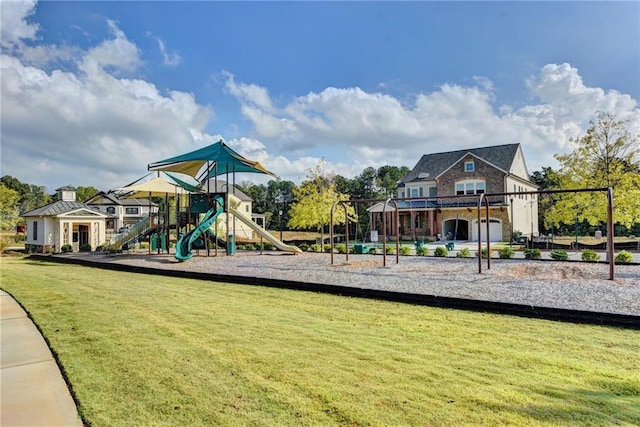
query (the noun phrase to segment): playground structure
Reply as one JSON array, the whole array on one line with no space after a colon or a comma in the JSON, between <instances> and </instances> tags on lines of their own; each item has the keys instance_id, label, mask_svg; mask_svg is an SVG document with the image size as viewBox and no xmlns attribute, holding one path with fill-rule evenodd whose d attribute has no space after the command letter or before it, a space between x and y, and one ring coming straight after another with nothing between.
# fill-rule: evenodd
<instances>
[{"instance_id":1,"label":"playground structure","mask_svg":"<svg viewBox=\"0 0 640 427\"><path fill-rule=\"evenodd\" d=\"M409 200L431 200L435 201L443 199L464 198L476 198L478 249L477 253L478 267L478 274L482 274L482 245L485 240L487 253L491 254L490 215L490 198L505 197L521 195L547 195L571 193L605 193L607 198L607 234L606 257L609 268L609 280L614 280L615 276L614 269L614 247L613 188L596 188L557 190L525 191L516 192L484 193L477 195L434 196L426 198L400 198L343 200L335 202L332 206L330 220L330 232L331 248L330 252L331 264L334 264L334 240L333 236L334 222L334 211L337 206L342 206L346 215L346 205L379 202L384 202L382 210L383 246L382 267L386 266L387 221L387 214L392 214L392 223L398 224L398 201ZM349 261L349 221L347 216L345 224L345 241L347 249L345 253L345 260ZM395 247L396 263L400 263L398 255L400 243L399 232L390 234L395 237ZM485 234L482 233L482 211L484 207L484 222L486 226ZM491 269L491 256L486 256L487 269ZM388 212L389 204L393 205Z\"/></svg>"},{"instance_id":2,"label":"playground structure","mask_svg":"<svg viewBox=\"0 0 640 427\"><path fill-rule=\"evenodd\" d=\"M235 251L234 235L226 232L226 214L232 214L233 218L245 224L254 232L271 243L279 250L294 253L302 253L300 249L294 246L284 244L238 209L241 200L230 193L216 193L213 197L199 198L194 204L194 198L190 196L190 214L201 214L202 208L198 209L198 205L202 205L203 199L206 204L207 210L192 230L181 235L177 242L174 257L182 262L192 257L192 249L209 249L209 242L213 241L216 246L221 245L225 247L228 255L233 255ZM227 239L221 237L226 235Z\"/></svg>"},{"instance_id":3,"label":"playground structure","mask_svg":"<svg viewBox=\"0 0 640 427\"><path fill-rule=\"evenodd\" d=\"M219 246L225 247L227 255L233 255L235 251L235 224L237 220L249 227L252 231L272 244L279 250L296 254L302 252L299 248L285 244L257 224L248 216L239 210L240 199L230 192L228 184L224 193L210 191L210 179L214 178L216 189L218 176L222 174L232 175L234 183L231 187L235 192L235 172L250 172L274 175L257 162L246 159L234 151L220 140L219 142L192 152L153 163L148 165L148 169L158 173L158 177L146 182L135 182L118 190L129 193L129 197L148 197L150 202L152 197L164 197L161 215L147 217L134 225L125 233L108 245L109 251L123 251L132 242L149 239L149 253L165 251L169 253L170 230L176 230L177 240L175 258L183 262L193 257L193 250L206 249L208 257L212 245L216 255ZM189 176L200 183L206 182L206 187L193 185L168 172L182 173ZM169 198L171 194L175 199L175 223L171 222ZM160 178L160 173L164 173L166 179Z\"/></svg>"}]
</instances>

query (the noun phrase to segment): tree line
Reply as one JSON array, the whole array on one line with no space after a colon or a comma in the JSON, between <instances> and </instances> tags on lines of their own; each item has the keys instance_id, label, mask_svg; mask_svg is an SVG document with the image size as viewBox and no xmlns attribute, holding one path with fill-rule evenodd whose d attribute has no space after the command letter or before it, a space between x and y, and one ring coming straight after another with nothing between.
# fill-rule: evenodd
<instances>
[{"instance_id":1,"label":"tree line","mask_svg":"<svg viewBox=\"0 0 640 427\"><path fill-rule=\"evenodd\" d=\"M3 230L13 229L17 224L23 224L24 222L20 215L53 202L57 200L57 194L47 194L44 186L25 183L10 175L6 175L0 178L0 228ZM77 188L76 199L81 202L86 201L95 195L100 191L95 188L90 186L86 187L80 186Z\"/></svg>"},{"instance_id":2,"label":"tree line","mask_svg":"<svg viewBox=\"0 0 640 427\"><path fill-rule=\"evenodd\" d=\"M630 121L618 120L613 114L597 112L584 136L570 140L576 148L569 154L555 154L560 168L545 167L531 174L530 179L543 190L614 187L614 219L618 227L616 234L640 234L640 160L639 155L640 135L633 135L629 129ZM266 185L244 181L236 186L253 200L253 212L265 215L268 228L275 230L301 229L322 231L328 225L331 206L338 200L361 199L384 199L395 195L397 184L410 170L407 166L395 166L367 167L358 175L352 178L324 173L320 162L299 186L287 180L270 180ZM593 235L595 229L602 229L607 217L607 198L603 193L570 193L539 197L539 229L544 233ZM11 228L21 219L17 215L54 201L56 196L46 194L42 186L22 183L14 177L6 176L0 178L0 202L3 228ZM348 217L366 230L368 223L367 207L361 204L347 211ZM98 192L96 188L80 186L77 193L77 200L83 203ZM335 219L336 224L345 223L344 213L339 211Z\"/></svg>"}]
</instances>

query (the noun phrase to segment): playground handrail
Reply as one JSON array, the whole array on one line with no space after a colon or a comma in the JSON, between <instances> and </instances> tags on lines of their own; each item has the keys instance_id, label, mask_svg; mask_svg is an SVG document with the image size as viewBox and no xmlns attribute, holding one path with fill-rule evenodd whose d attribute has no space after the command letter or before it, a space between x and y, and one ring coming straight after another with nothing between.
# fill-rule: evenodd
<instances>
[{"instance_id":1,"label":"playground handrail","mask_svg":"<svg viewBox=\"0 0 640 427\"><path fill-rule=\"evenodd\" d=\"M112 244L108 245L109 250L113 250L118 249L128 242L134 239L146 231L150 229L150 216L144 218L133 225L129 230L129 231L119 238Z\"/></svg>"}]
</instances>

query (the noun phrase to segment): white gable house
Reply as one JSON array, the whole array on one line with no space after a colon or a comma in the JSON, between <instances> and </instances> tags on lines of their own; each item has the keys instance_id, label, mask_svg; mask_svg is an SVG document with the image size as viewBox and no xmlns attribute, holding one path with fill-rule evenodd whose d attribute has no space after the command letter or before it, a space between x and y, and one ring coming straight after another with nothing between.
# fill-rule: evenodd
<instances>
[{"instance_id":1,"label":"white gable house","mask_svg":"<svg viewBox=\"0 0 640 427\"><path fill-rule=\"evenodd\" d=\"M76 201L76 188L69 186L56 189L59 200L21 215L26 221L26 232L27 240L25 245L26 251L43 253L52 252L61 252L63 245L71 245L73 251L86 250L94 250L99 246L104 244L106 239L105 230L105 223L107 215L85 204Z\"/></svg>"}]
</instances>

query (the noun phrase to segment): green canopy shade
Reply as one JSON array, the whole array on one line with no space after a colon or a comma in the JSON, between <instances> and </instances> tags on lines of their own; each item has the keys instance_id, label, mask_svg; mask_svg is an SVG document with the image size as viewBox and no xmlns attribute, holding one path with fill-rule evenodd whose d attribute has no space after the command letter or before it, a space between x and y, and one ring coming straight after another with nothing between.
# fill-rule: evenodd
<instances>
[{"instance_id":1,"label":"green canopy shade","mask_svg":"<svg viewBox=\"0 0 640 427\"><path fill-rule=\"evenodd\" d=\"M191 152L149 164L147 170L156 171L169 171L176 172L191 176L200 180L223 174L244 172L259 173L275 176L276 175L264 168L259 162L248 160L233 150L222 141ZM200 172L206 164L207 168L204 172Z\"/></svg>"}]
</instances>

